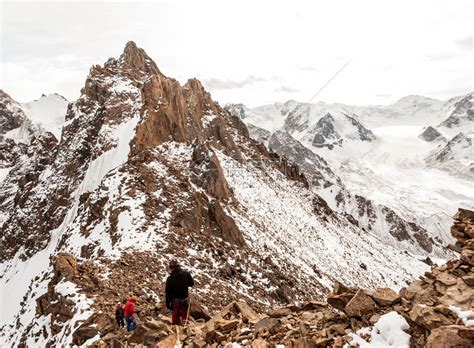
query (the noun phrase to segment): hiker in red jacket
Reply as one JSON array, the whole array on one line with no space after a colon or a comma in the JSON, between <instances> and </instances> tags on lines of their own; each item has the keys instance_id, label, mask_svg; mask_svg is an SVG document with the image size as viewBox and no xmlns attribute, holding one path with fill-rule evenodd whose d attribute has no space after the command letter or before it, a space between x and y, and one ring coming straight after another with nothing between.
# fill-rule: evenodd
<instances>
[{"instance_id":1,"label":"hiker in red jacket","mask_svg":"<svg viewBox=\"0 0 474 348\"><path fill-rule=\"evenodd\" d=\"M137 324L138 317L136 312L135 305L138 299L137 296L132 296L132 297L126 304L124 308L124 315L127 326L127 331L129 332L135 329L135 328Z\"/></svg>"},{"instance_id":2,"label":"hiker in red jacket","mask_svg":"<svg viewBox=\"0 0 474 348\"><path fill-rule=\"evenodd\" d=\"M166 281L166 289L165 293L166 297L166 307L172 311L172 325L180 325L183 320L188 320L188 316L187 314L189 305L188 292L188 288L194 286L194 281L191 275L188 271L181 268L177 260L170 260L169 267L171 272Z\"/></svg>"}]
</instances>

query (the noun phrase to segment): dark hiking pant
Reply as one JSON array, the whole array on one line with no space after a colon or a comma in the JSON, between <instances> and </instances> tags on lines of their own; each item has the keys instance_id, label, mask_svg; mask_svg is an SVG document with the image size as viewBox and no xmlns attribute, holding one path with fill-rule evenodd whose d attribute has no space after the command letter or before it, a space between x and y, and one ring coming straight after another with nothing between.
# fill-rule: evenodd
<instances>
[{"instance_id":1,"label":"dark hiking pant","mask_svg":"<svg viewBox=\"0 0 474 348\"><path fill-rule=\"evenodd\" d=\"M173 299L172 304L173 311L172 314L172 324L175 325L181 325L183 321L185 321L187 318L188 303L187 299Z\"/></svg>"}]
</instances>

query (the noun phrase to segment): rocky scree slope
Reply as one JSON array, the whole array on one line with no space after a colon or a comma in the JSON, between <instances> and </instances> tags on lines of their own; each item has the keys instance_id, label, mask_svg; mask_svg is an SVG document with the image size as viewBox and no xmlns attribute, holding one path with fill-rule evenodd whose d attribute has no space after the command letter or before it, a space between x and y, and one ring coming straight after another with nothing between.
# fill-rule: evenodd
<instances>
[{"instance_id":1,"label":"rocky scree slope","mask_svg":"<svg viewBox=\"0 0 474 348\"><path fill-rule=\"evenodd\" d=\"M186 347L272 347L279 344L288 347L318 347L381 346L442 348L453 347L471 347L474 337L474 212L460 209L455 216L451 231L457 242L450 247L459 252L460 256L441 266L434 266L417 280L397 292L389 288L368 289L348 287L336 281L326 301L306 301L281 307L257 308L241 300L230 302L211 314L193 302L191 313L192 319L186 327L178 329L170 324L170 315L154 302L153 297L139 292L142 279L140 275L129 280L137 286L136 293L142 295L139 303L141 321L135 331L128 335L116 328L111 310L114 306L113 279L102 279L97 273L100 266L90 261L80 263L70 254L57 254L53 260L54 276L48 285L48 292L37 299L37 316L41 318L53 314L48 333L57 333L73 318L78 306L74 301L80 294L92 299L95 313L81 323L72 334L72 344L94 347L172 347L177 344ZM50 336L37 330L36 343ZM80 289L78 292L65 292L64 287ZM137 268L139 273L145 265L140 264Z\"/></svg>"},{"instance_id":2,"label":"rocky scree slope","mask_svg":"<svg viewBox=\"0 0 474 348\"><path fill-rule=\"evenodd\" d=\"M114 283L117 299L139 290L155 305L160 302L167 261L177 256L194 274L198 284L194 300L208 310L213 310L232 300L245 299L258 308L308 299L321 298L335 280L343 280L350 286L358 284L370 288L382 285L400 287L428 267L413 256L387 246L349 221L347 217L334 212L323 199L308 188L308 181L297 167L250 138L245 125L213 101L197 79L192 79L182 86L175 80L164 75L142 49L130 41L120 57L92 67L78 100L69 104L59 143L51 148L42 166L36 166L36 160L23 163L20 170L9 172L1 187L0 212L2 217L1 284L4 294L1 344L16 345L23 341L28 346L42 344L71 345L77 327L101 306L101 297L111 299L110 288L102 284ZM81 292L81 284L55 283L62 278L52 275L52 255L65 251L80 259L85 268L85 288L98 290L97 296L88 297ZM38 310L35 303L46 290L54 303L54 293L75 299L74 311L62 308L46 310L44 300ZM89 266L88 260L94 260L97 266ZM58 313L65 321L57 322Z\"/></svg>"}]
</instances>

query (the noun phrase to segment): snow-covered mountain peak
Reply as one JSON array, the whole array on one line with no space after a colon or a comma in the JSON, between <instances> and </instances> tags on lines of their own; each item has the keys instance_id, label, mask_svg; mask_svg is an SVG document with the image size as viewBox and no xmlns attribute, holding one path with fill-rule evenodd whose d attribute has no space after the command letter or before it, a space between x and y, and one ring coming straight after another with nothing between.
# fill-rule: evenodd
<instances>
[{"instance_id":1,"label":"snow-covered mountain peak","mask_svg":"<svg viewBox=\"0 0 474 348\"><path fill-rule=\"evenodd\" d=\"M456 128L464 128L464 131L469 134L474 132L474 92L455 98L449 100L446 104L448 109L449 109L448 118L442 122L439 126L444 127L451 129Z\"/></svg>"},{"instance_id":2,"label":"snow-covered mountain peak","mask_svg":"<svg viewBox=\"0 0 474 348\"><path fill-rule=\"evenodd\" d=\"M23 103L22 106L29 119L35 124L39 126L46 131L53 133L57 139L60 139L61 131L63 125L65 121L65 116L69 102L62 96L56 93L52 94L46 95L43 94L39 99L29 102Z\"/></svg>"},{"instance_id":3,"label":"snow-covered mountain peak","mask_svg":"<svg viewBox=\"0 0 474 348\"><path fill-rule=\"evenodd\" d=\"M418 95L409 95L399 99L399 100L389 106L394 107L403 107L416 108L427 107L431 105L442 103L443 102L436 99L435 99Z\"/></svg>"}]
</instances>

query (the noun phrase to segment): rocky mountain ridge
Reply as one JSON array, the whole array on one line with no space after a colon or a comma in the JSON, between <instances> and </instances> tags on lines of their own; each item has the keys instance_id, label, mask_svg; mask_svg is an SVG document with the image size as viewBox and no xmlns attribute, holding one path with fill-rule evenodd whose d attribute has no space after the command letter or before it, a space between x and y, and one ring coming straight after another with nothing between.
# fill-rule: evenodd
<instances>
[{"instance_id":1,"label":"rocky mountain ridge","mask_svg":"<svg viewBox=\"0 0 474 348\"><path fill-rule=\"evenodd\" d=\"M8 302L4 304L1 328L3 345L73 345L73 332L93 313L94 303L100 307L99 297L125 296L135 291L137 281L150 304L159 302L162 291L162 279L156 279L156 275L164 276L168 260L176 256L192 271L201 287L195 294L195 302L210 312L233 300L245 299L256 308L323 297L335 280L342 280L350 286L358 284L371 288L382 285L399 287L429 267L412 254L392 248L329 207L323 198L310 190L308 180L297 166L250 138L245 124L214 102L197 79L191 79L184 85L164 75L142 49L129 41L120 57L92 67L77 101L69 103L59 142L44 152L46 160L34 153L8 172L0 187L1 239L1 285ZM84 297L79 284L61 283L52 256L66 252L80 260L85 288L98 290L96 299ZM75 298L65 308L53 306L58 295ZM111 282L117 290L111 294ZM40 313L36 308L36 301L40 302Z\"/></svg>"}]
</instances>

